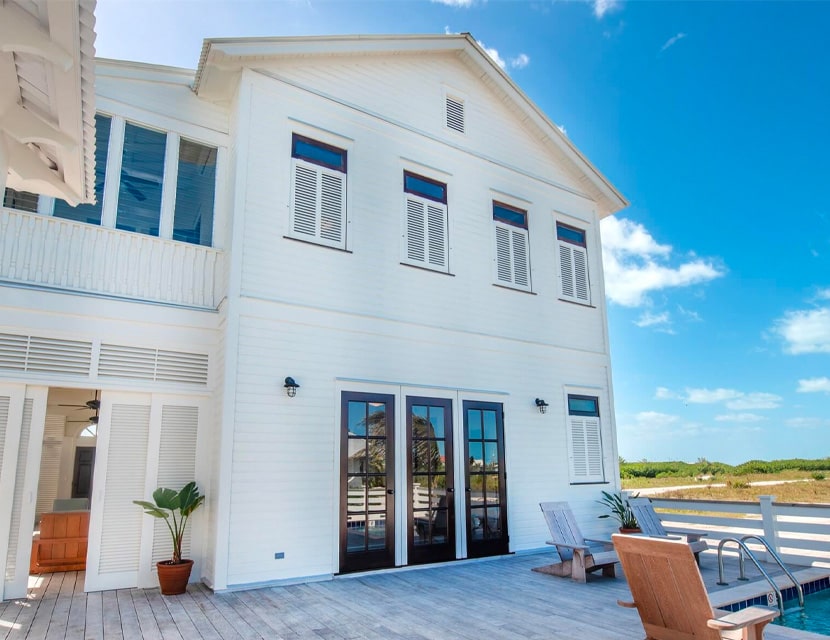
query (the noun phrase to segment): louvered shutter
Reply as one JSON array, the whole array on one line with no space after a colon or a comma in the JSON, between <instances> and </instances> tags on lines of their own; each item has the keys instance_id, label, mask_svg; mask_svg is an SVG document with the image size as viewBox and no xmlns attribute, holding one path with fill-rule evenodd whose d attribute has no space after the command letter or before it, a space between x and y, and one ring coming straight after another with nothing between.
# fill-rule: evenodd
<instances>
[{"instance_id":1,"label":"louvered shutter","mask_svg":"<svg viewBox=\"0 0 830 640\"><path fill-rule=\"evenodd\" d=\"M23 412L18 450L10 523L8 530L8 547L7 551L4 592L4 597L19 597L21 588L25 594L25 586L29 568L20 565L19 543L21 538L22 514L27 475L32 420L33 402L32 398L26 398L23 407Z\"/></svg>"},{"instance_id":2,"label":"louvered shutter","mask_svg":"<svg viewBox=\"0 0 830 640\"><path fill-rule=\"evenodd\" d=\"M196 452L198 421L198 407L166 404L162 406L160 444L156 486L179 490L186 484L196 478ZM171 540L169 531L164 521L156 520L154 526L151 565L151 570L155 570L157 562L171 558ZM188 524L182 544L183 557L190 557L191 526Z\"/></svg>"},{"instance_id":3,"label":"louvered shutter","mask_svg":"<svg viewBox=\"0 0 830 640\"><path fill-rule=\"evenodd\" d=\"M345 174L297 159L292 159L291 234L296 237L339 248L345 248L345 220L346 204Z\"/></svg>"},{"instance_id":4,"label":"louvered shutter","mask_svg":"<svg viewBox=\"0 0 830 640\"><path fill-rule=\"evenodd\" d=\"M583 303L590 303L590 291L588 269L587 252L585 248L566 243L560 241L559 246L561 289L563 299L564 298Z\"/></svg>"},{"instance_id":5,"label":"louvered shutter","mask_svg":"<svg viewBox=\"0 0 830 640\"><path fill-rule=\"evenodd\" d=\"M445 113L446 117L445 124L450 129L460 133L465 133L465 118L464 101L450 96L446 96L445 107Z\"/></svg>"},{"instance_id":6,"label":"louvered shutter","mask_svg":"<svg viewBox=\"0 0 830 640\"><path fill-rule=\"evenodd\" d=\"M57 496L59 477L61 453L62 452L66 418L58 415L47 415L45 424L36 507L36 517L39 518L41 514L52 510L54 501Z\"/></svg>"},{"instance_id":7,"label":"louvered shutter","mask_svg":"<svg viewBox=\"0 0 830 640\"><path fill-rule=\"evenodd\" d=\"M584 482L604 482L602 447L599 418L595 417L569 416L570 456L570 465L571 481L575 483Z\"/></svg>"},{"instance_id":8,"label":"louvered shutter","mask_svg":"<svg viewBox=\"0 0 830 640\"><path fill-rule=\"evenodd\" d=\"M447 255L447 209L445 205L426 199L407 194L405 201L405 256L407 262L417 264L431 268L446 271L448 262Z\"/></svg>"},{"instance_id":9,"label":"louvered shutter","mask_svg":"<svg viewBox=\"0 0 830 640\"><path fill-rule=\"evenodd\" d=\"M528 235L526 230L517 228L513 226L495 222L496 236L496 277L498 282L524 289L530 290L530 281L528 247Z\"/></svg>"}]
</instances>

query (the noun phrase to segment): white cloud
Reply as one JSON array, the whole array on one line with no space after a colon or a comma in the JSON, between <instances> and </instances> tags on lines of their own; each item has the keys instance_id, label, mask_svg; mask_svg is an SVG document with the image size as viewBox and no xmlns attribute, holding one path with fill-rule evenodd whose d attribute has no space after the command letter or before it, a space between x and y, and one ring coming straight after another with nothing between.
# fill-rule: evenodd
<instances>
[{"instance_id":1,"label":"white cloud","mask_svg":"<svg viewBox=\"0 0 830 640\"><path fill-rule=\"evenodd\" d=\"M528 66L530 62L530 58L526 53L521 53L514 58L510 59L510 64L511 68L522 69Z\"/></svg>"},{"instance_id":2,"label":"white cloud","mask_svg":"<svg viewBox=\"0 0 830 640\"><path fill-rule=\"evenodd\" d=\"M649 311L645 311L641 315L634 323L637 327L649 327L665 325L669 325L671 322L670 316L668 312L664 312L657 314L655 314Z\"/></svg>"},{"instance_id":3,"label":"white cloud","mask_svg":"<svg viewBox=\"0 0 830 640\"><path fill-rule=\"evenodd\" d=\"M472 6L477 3L477 0L431 0L431 2L436 3L442 4L455 7L468 8Z\"/></svg>"},{"instance_id":4,"label":"white cloud","mask_svg":"<svg viewBox=\"0 0 830 640\"><path fill-rule=\"evenodd\" d=\"M680 305L678 305L677 308L681 315L687 319L687 320L697 322L702 321L700 314L692 310L686 309Z\"/></svg>"},{"instance_id":5,"label":"white cloud","mask_svg":"<svg viewBox=\"0 0 830 640\"><path fill-rule=\"evenodd\" d=\"M480 40L476 42L485 52L501 69L505 69L506 65L505 61L501 57L497 49L493 48L489 48Z\"/></svg>"},{"instance_id":6,"label":"white cloud","mask_svg":"<svg viewBox=\"0 0 830 640\"><path fill-rule=\"evenodd\" d=\"M562 125L556 125L558 129L562 132L562 134L566 136L568 135L567 132L566 128Z\"/></svg>"},{"instance_id":7,"label":"white cloud","mask_svg":"<svg viewBox=\"0 0 830 640\"><path fill-rule=\"evenodd\" d=\"M667 400L668 399L678 399L681 397L676 393L665 387L658 387L655 392L655 399Z\"/></svg>"},{"instance_id":8,"label":"white cloud","mask_svg":"<svg viewBox=\"0 0 830 640\"><path fill-rule=\"evenodd\" d=\"M726 402L726 407L731 410L739 411L746 410L755 410L774 409L780 407L782 400L780 396L773 394L756 392L742 395L736 399Z\"/></svg>"},{"instance_id":9,"label":"white cloud","mask_svg":"<svg viewBox=\"0 0 830 640\"><path fill-rule=\"evenodd\" d=\"M589 0L593 7L593 13L599 20L607 13L617 10L621 5L620 0Z\"/></svg>"},{"instance_id":10,"label":"white cloud","mask_svg":"<svg viewBox=\"0 0 830 640\"><path fill-rule=\"evenodd\" d=\"M810 393L819 392L830 393L830 378L826 377L816 377L818 378L804 379L799 380L799 385L796 392L803 393Z\"/></svg>"},{"instance_id":11,"label":"white cloud","mask_svg":"<svg viewBox=\"0 0 830 640\"><path fill-rule=\"evenodd\" d=\"M651 411L646 411L635 414L635 419L638 427L642 428L651 429L664 428L679 421L679 416Z\"/></svg>"},{"instance_id":12,"label":"white cloud","mask_svg":"<svg viewBox=\"0 0 830 640\"><path fill-rule=\"evenodd\" d=\"M830 300L830 288L824 288L826 289L821 289L817 292L816 297L817 299L822 300Z\"/></svg>"},{"instance_id":13,"label":"white cloud","mask_svg":"<svg viewBox=\"0 0 830 640\"><path fill-rule=\"evenodd\" d=\"M784 350L788 354L823 353L830 353L830 308L819 308L821 309L794 311L786 312L783 317L776 321L773 330L785 341Z\"/></svg>"},{"instance_id":14,"label":"white cloud","mask_svg":"<svg viewBox=\"0 0 830 640\"><path fill-rule=\"evenodd\" d=\"M701 389L687 388L685 402L699 404L709 404L726 402L737 398L744 394L736 390L720 388L712 390L703 388Z\"/></svg>"},{"instance_id":15,"label":"white cloud","mask_svg":"<svg viewBox=\"0 0 830 640\"><path fill-rule=\"evenodd\" d=\"M674 252L671 245L658 244L644 226L630 220L611 216L602 221L602 245L607 297L612 301L623 306L638 307L648 302L648 293L672 287L683 287L706 282L722 276L724 272L711 261L693 257L676 267L666 264Z\"/></svg>"},{"instance_id":16,"label":"white cloud","mask_svg":"<svg viewBox=\"0 0 830 640\"><path fill-rule=\"evenodd\" d=\"M665 42L661 49L661 52L665 51L672 46L687 36L687 34L681 32L670 38Z\"/></svg>"},{"instance_id":17,"label":"white cloud","mask_svg":"<svg viewBox=\"0 0 830 640\"><path fill-rule=\"evenodd\" d=\"M830 420L820 418L806 417L795 417L797 418L792 418L785 421L786 426L796 429L810 429L828 426L830 426Z\"/></svg>"},{"instance_id":18,"label":"white cloud","mask_svg":"<svg viewBox=\"0 0 830 640\"><path fill-rule=\"evenodd\" d=\"M766 417L750 413L740 413L738 414L727 414L716 416L715 420L721 422L749 423L753 423L763 421L767 419Z\"/></svg>"}]
</instances>

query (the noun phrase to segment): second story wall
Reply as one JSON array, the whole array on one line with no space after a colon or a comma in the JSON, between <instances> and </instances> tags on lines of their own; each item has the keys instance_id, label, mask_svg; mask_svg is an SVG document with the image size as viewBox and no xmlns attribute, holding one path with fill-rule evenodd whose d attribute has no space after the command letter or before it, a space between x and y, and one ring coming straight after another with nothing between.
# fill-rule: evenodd
<instances>
[{"instance_id":1,"label":"second story wall","mask_svg":"<svg viewBox=\"0 0 830 640\"><path fill-rule=\"evenodd\" d=\"M313 69L301 66L290 74L267 70L243 72L232 124L241 140L234 167L237 174L236 215L241 241L236 243L242 295L353 314L605 353L604 301L596 204L579 190L579 180L456 57L432 56L433 72L418 74L410 59L385 58L373 77L367 65L340 66L324 92ZM317 210L317 228L306 234L298 222L297 195L309 190L301 184L298 165L324 181L327 174L346 193L342 199L317 191L323 202L346 203L342 227L326 235L326 216L337 218L340 213ZM466 130L463 134L445 126L447 87L463 87ZM423 261L411 248L424 248ZM378 91L383 82L391 83L386 91Z\"/></svg>"}]
</instances>

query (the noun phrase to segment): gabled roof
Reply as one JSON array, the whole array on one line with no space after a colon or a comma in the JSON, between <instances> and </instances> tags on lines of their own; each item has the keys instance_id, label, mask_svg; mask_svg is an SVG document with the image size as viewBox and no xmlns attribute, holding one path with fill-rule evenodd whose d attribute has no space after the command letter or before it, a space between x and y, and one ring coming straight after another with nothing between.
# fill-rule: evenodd
<instances>
[{"instance_id":1,"label":"gabled roof","mask_svg":"<svg viewBox=\"0 0 830 640\"><path fill-rule=\"evenodd\" d=\"M390 55L423 52L440 53L454 53L463 63L507 104L514 109L536 136L560 161L574 169L584 189L598 204L600 217L605 217L627 206L628 202L598 170L587 159L549 118L535 105L515 83L483 50L470 34L443 35L371 35L255 38L205 38L194 84L194 91L203 98L220 102L230 100L235 90L237 77L243 67L256 67L279 58L350 55Z\"/></svg>"},{"instance_id":2,"label":"gabled roof","mask_svg":"<svg viewBox=\"0 0 830 640\"><path fill-rule=\"evenodd\" d=\"M73 204L94 201L95 108L94 103L94 18L95 0L8 0L0 4L0 142L4 143L8 164L7 187L63 198Z\"/></svg>"}]
</instances>

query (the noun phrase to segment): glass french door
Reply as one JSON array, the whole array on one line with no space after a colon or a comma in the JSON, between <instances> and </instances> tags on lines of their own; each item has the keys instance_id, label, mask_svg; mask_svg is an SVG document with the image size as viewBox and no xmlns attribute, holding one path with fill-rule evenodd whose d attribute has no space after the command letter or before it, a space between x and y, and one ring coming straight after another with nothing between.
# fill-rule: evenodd
<instances>
[{"instance_id":1,"label":"glass french door","mask_svg":"<svg viewBox=\"0 0 830 640\"><path fill-rule=\"evenodd\" d=\"M390 567L395 565L394 490L394 399L392 395L344 392L341 398L341 456L340 573Z\"/></svg>"},{"instance_id":2,"label":"glass french door","mask_svg":"<svg viewBox=\"0 0 830 640\"><path fill-rule=\"evenodd\" d=\"M503 413L501 404L488 402L464 401L463 405L466 460L465 459L467 555L471 558L505 554L509 552L507 522L506 485L505 481Z\"/></svg>"},{"instance_id":3,"label":"glass french door","mask_svg":"<svg viewBox=\"0 0 830 640\"><path fill-rule=\"evenodd\" d=\"M408 511L408 564L428 563L455 559L455 509L453 473L452 414L452 401L448 399L417 397L407 397L406 403L408 482L409 490Z\"/></svg>"}]
</instances>

